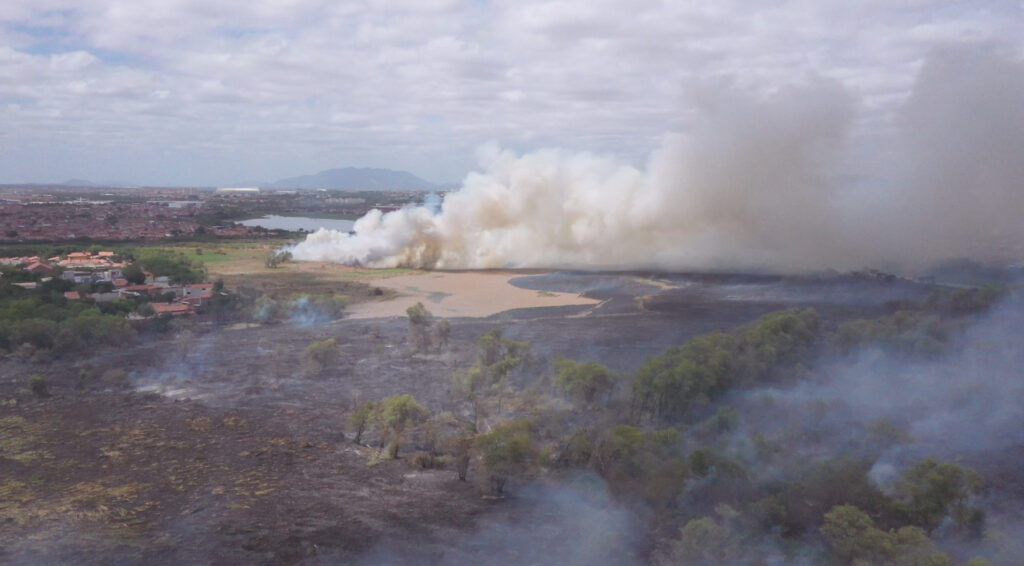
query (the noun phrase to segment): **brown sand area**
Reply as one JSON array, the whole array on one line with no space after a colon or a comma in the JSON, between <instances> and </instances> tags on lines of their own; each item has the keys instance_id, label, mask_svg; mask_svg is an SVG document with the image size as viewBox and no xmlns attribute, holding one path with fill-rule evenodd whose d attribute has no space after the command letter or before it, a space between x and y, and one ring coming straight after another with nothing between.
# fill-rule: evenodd
<instances>
[{"instance_id":1,"label":"brown sand area","mask_svg":"<svg viewBox=\"0 0 1024 566\"><path fill-rule=\"evenodd\" d=\"M600 301L572 293L551 292L522 289L511 285L509 281L523 273L495 271L470 272L419 272L370 280L370 284L396 291L398 295L385 301L359 303L351 306L346 313L346 318L360 319L399 316L405 316L407 308L421 301L436 317L483 317L518 308L549 307L596 304Z\"/></svg>"}]
</instances>

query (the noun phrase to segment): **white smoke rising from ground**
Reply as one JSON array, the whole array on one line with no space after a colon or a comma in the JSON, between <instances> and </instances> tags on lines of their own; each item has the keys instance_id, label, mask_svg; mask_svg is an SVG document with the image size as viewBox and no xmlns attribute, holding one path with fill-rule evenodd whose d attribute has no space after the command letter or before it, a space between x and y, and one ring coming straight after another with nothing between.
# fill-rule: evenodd
<instances>
[{"instance_id":1,"label":"white smoke rising from ground","mask_svg":"<svg viewBox=\"0 0 1024 566\"><path fill-rule=\"evenodd\" d=\"M857 117L855 98L839 83L820 79L758 97L729 87L700 89L693 98L700 117L687 135L668 134L642 170L593 154L546 150L520 155L489 144L478 152L482 172L470 174L459 191L448 194L441 204L412 207L385 214L373 210L354 224L354 235L319 229L291 251L297 260L330 261L374 267L410 266L443 269L514 267L640 267L799 270L897 264L907 266L966 256L984 260L1018 261L1022 258L1024 191L1024 67L1020 60L989 50L958 48L935 54L923 67L898 122L899 130L889 142L900 157L896 170L887 172L888 188L865 190L841 184L839 172L849 165L848 138ZM875 164L857 175L877 178L886 167Z\"/></svg>"}]
</instances>

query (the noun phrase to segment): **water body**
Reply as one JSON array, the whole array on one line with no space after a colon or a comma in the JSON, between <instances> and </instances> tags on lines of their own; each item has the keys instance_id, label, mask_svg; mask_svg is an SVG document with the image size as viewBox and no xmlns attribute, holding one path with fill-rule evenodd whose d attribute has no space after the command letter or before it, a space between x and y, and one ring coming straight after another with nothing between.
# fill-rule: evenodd
<instances>
[{"instance_id":1,"label":"water body","mask_svg":"<svg viewBox=\"0 0 1024 566\"><path fill-rule=\"evenodd\" d=\"M238 223L248 226L258 226L268 229L279 229L291 231L315 231L321 227L344 232L350 232L354 224L354 220L321 218L297 216L296 217L288 216L269 215L263 217L244 220Z\"/></svg>"}]
</instances>

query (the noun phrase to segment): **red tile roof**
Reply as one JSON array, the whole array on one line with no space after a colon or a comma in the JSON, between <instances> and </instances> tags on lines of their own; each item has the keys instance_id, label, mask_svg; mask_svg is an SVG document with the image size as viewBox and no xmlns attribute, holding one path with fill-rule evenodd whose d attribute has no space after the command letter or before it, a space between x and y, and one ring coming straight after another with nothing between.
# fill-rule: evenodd
<instances>
[{"instance_id":1,"label":"red tile roof","mask_svg":"<svg viewBox=\"0 0 1024 566\"><path fill-rule=\"evenodd\" d=\"M165 303L151 303L152 308L156 314L164 314L166 313L174 315L181 314L187 314L191 312L190 306L186 304L176 303L169 304Z\"/></svg>"}]
</instances>

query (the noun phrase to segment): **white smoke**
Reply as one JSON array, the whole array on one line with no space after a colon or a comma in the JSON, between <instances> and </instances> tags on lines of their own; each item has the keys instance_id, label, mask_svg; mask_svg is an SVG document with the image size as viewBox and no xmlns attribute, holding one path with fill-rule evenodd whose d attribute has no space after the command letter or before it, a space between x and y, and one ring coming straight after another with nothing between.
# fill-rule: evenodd
<instances>
[{"instance_id":1,"label":"white smoke","mask_svg":"<svg viewBox=\"0 0 1024 566\"><path fill-rule=\"evenodd\" d=\"M386 213L372 211L355 223L353 235L321 229L291 250L295 259L339 262L374 267L410 266L443 269L513 267L647 267L790 270L861 267L868 264L917 264L969 255L978 259L1020 260L1024 223L1017 221L1024 205L1024 74L1022 62L998 54L960 49L937 55L925 64L898 122L902 128L891 142L902 156L885 189L865 190L843 182L840 173L848 162L848 134L857 117L855 98L840 84L819 78L760 97L730 88L707 89L694 98L700 118L686 135L669 134L642 170L597 155L546 149L521 156L492 144L479 150L481 172L470 174L459 191L448 194L438 208L432 204ZM873 177L883 168L879 167L858 174Z\"/></svg>"}]
</instances>

